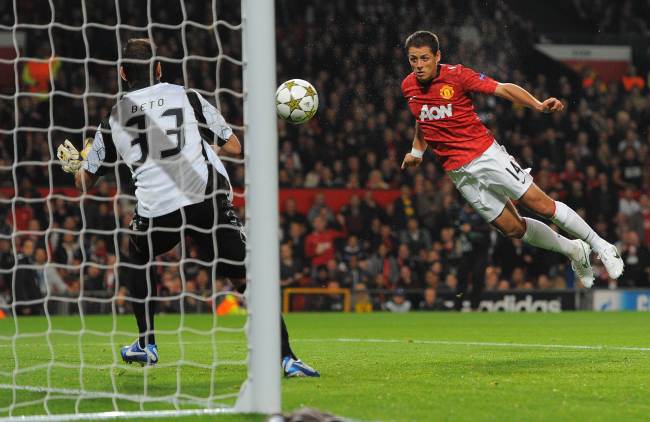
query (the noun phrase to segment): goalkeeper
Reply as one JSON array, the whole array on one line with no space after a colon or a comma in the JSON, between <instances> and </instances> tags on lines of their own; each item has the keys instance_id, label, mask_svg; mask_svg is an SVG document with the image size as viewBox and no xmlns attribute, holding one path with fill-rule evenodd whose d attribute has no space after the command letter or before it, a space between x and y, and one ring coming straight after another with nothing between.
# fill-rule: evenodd
<instances>
[{"instance_id":1,"label":"goalkeeper","mask_svg":"<svg viewBox=\"0 0 650 422\"><path fill-rule=\"evenodd\" d=\"M140 336L134 343L121 349L121 357L126 363L156 364L159 359L154 332L154 321L156 288L146 268L157 256L173 248L187 235L198 245L202 260L213 262L216 253L220 259L216 265L217 275L230 278L241 289L245 284L245 233L232 205L232 190L226 169L216 153L220 151L234 155L241 154L241 145L221 114L198 93L178 85L160 83L161 67L159 62L148 63L154 60L152 45L148 39L131 39L126 44L119 73L130 90L113 107L109 118L102 121L92 142L88 142L80 153L67 139L58 149L57 154L65 171L74 174L76 187L83 191L92 187L101 175L116 164L119 155L131 170L137 201L136 211L130 226L129 262L127 272L127 283L133 297L133 308ZM285 323L281 318L282 367L286 377L319 376L318 372L298 359L292 352Z\"/></svg>"}]
</instances>

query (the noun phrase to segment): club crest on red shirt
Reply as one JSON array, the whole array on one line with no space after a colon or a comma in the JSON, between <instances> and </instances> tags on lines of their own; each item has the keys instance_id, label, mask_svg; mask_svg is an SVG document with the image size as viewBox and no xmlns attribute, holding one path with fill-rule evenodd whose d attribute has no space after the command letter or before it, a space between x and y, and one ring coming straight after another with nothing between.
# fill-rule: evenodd
<instances>
[{"instance_id":1,"label":"club crest on red shirt","mask_svg":"<svg viewBox=\"0 0 650 422\"><path fill-rule=\"evenodd\" d=\"M452 86L446 84L441 87L440 92L440 96L443 98L448 100L452 98L454 94L454 90Z\"/></svg>"}]
</instances>

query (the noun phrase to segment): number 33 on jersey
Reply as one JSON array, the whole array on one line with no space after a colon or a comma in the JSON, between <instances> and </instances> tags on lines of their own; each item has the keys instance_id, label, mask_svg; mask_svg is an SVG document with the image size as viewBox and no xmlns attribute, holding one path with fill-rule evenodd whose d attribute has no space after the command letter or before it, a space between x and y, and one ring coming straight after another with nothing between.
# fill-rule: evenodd
<instances>
[{"instance_id":1,"label":"number 33 on jersey","mask_svg":"<svg viewBox=\"0 0 650 422\"><path fill-rule=\"evenodd\" d=\"M156 217L196 202L204 196L208 180L208 162L223 176L228 178L225 168L210 146L215 143L222 145L232 134L232 130L218 110L195 91L186 89L182 86L165 83L158 84L130 92L123 96L113 108L109 119L105 119L97 130L91 151L84 165L86 170L99 176L114 166L119 156L130 169L134 180L138 202L138 214L144 217Z\"/></svg>"}]
</instances>

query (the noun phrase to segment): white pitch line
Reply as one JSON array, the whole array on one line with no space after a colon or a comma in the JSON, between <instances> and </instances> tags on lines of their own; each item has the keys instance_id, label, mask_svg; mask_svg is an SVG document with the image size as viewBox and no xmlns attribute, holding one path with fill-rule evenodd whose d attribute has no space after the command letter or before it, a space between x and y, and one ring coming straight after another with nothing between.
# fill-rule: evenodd
<instances>
[{"instance_id":1,"label":"white pitch line","mask_svg":"<svg viewBox=\"0 0 650 422\"><path fill-rule=\"evenodd\" d=\"M650 347L607 345L582 345L523 343L499 342L491 342L452 340L430 340L408 339L388 339L366 338L307 338L303 339L291 339L292 342L301 343L329 343L333 342L346 343L378 343L401 344L413 344L459 346L491 347L510 348L564 349L571 350L592 350L605 351L609 350L620 351L631 351L650 352ZM184 341L182 345L211 345L212 341ZM243 341L229 340L215 340L215 344L243 344ZM55 347L78 347L80 343L55 343ZM90 343L82 343L86 346L109 346L109 343L101 343L94 342ZM11 347L11 344L0 344L0 348L5 347Z\"/></svg>"},{"instance_id":2,"label":"white pitch line","mask_svg":"<svg viewBox=\"0 0 650 422\"><path fill-rule=\"evenodd\" d=\"M212 416L216 417L223 414L232 414L236 413L234 408L213 408L211 409L187 409L165 410L131 411L116 411L92 413L62 414L32 415L27 415L13 416L6 418L0 416L0 421L35 422L63 422L93 420L110 420L127 418L134 419L144 418L149 419L174 418L185 416Z\"/></svg>"},{"instance_id":3,"label":"white pitch line","mask_svg":"<svg viewBox=\"0 0 650 422\"><path fill-rule=\"evenodd\" d=\"M176 395L162 396L148 396L132 394L127 394L104 391L91 391L87 390L63 388L39 386L14 385L10 384L0 384L0 390L4 389L26 391L41 393L53 393L68 396L81 396L84 398L96 398L117 399L141 402L163 402L175 404L185 404L206 405L211 401L208 399L189 399L180 397Z\"/></svg>"},{"instance_id":4,"label":"white pitch line","mask_svg":"<svg viewBox=\"0 0 650 422\"><path fill-rule=\"evenodd\" d=\"M361 343L409 343L418 344L441 345L476 346L478 347L529 348L556 349L589 350L606 350L629 351L641 351L645 352L650 351L650 347L619 346L601 345L575 345L553 344L523 343L495 342L462 341L444 340L419 340L415 339L411 340L383 339L379 339L343 338L333 339L340 342Z\"/></svg>"}]
</instances>

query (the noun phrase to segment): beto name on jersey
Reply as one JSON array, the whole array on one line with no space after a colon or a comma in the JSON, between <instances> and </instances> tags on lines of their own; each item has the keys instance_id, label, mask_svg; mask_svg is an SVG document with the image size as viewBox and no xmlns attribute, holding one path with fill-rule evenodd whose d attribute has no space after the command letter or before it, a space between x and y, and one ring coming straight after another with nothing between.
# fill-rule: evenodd
<instances>
[{"instance_id":1,"label":"beto name on jersey","mask_svg":"<svg viewBox=\"0 0 650 422\"><path fill-rule=\"evenodd\" d=\"M141 106L133 105L131 107L131 113L135 113L139 111L143 111L146 109L153 109L156 107L160 108L164 106L165 102L163 97L158 99L149 101L149 103L143 103L139 105Z\"/></svg>"}]
</instances>

